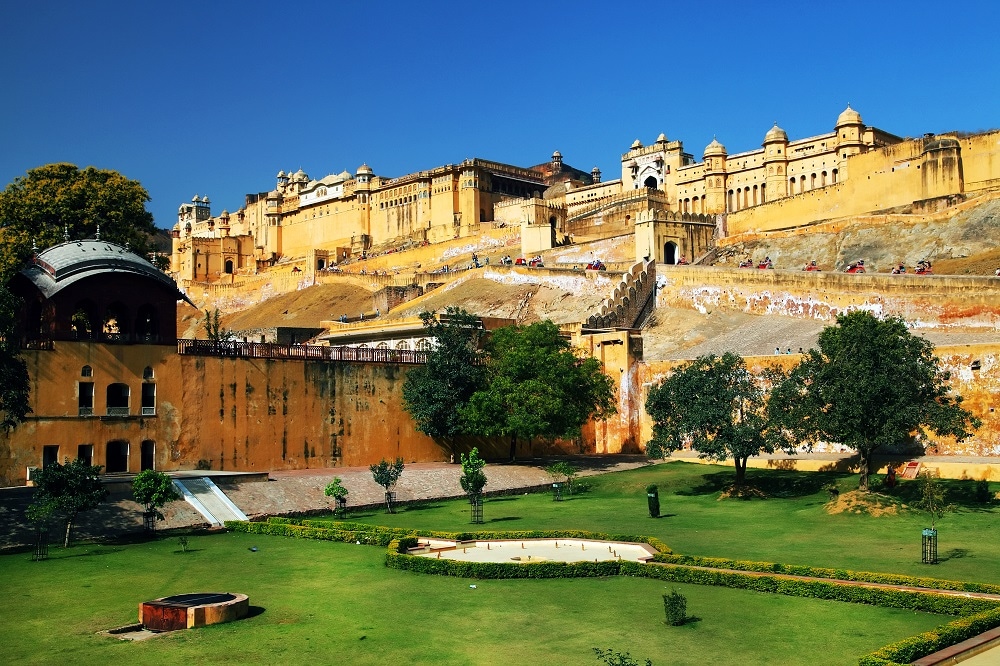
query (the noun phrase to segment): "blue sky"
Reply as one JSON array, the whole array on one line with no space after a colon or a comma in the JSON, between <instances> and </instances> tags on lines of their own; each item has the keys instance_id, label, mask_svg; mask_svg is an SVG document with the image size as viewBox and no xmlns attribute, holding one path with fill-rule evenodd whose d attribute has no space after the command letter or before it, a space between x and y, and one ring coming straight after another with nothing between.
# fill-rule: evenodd
<instances>
[{"instance_id":1,"label":"blue sky","mask_svg":"<svg viewBox=\"0 0 1000 666\"><path fill-rule=\"evenodd\" d=\"M1000 4L984 2L596 2L297 2L41 2L0 4L0 56L4 92L0 106L0 185L34 167L59 160L117 170L147 187L157 226L172 227L178 205L197 193L213 199L213 213L240 208L245 193L272 190L277 170L302 169L315 178L368 163L378 174L391 177L476 156L526 166L543 162L558 148L568 164L587 170L597 165L608 180L620 174L620 155L636 137L648 144L662 131L698 158L714 135L733 153L756 148L775 120L795 139L828 131L848 101L868 123L905 137L951 130L975 131L1000 126Z\"/></svg>"}]
</instances>

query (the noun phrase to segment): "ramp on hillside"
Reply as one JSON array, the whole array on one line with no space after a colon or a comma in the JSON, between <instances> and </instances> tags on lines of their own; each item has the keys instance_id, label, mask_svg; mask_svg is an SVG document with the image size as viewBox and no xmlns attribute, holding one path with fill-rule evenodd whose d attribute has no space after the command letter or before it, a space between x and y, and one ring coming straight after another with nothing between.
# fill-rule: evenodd
<instances>
[{"instance_id":1,"label":"ramp on hillside","mask_svg":"<svg viewBox=\"0 0 1000 666\"><path fill-rule=\"evenodd\" d=\"M174 479L173 483L186 501L190 504L209 522L214 526L222 526L226 520L248 520L247 516L207 477L197 477L199 478Z\"/></svg>"}]
</instances>

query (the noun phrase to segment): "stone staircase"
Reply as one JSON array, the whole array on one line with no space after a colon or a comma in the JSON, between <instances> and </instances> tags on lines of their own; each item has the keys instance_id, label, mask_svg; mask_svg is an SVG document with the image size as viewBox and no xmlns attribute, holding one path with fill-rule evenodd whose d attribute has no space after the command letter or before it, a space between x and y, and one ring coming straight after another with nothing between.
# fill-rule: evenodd
<instances>
[{"instance_id":1,"label":"stone staircase","mask_svg":"<svg viewBox=\"0 0 1000 666\"><path fill-rule=\"evenodd\" d=\"M247 516L207 477L200 477L196 478L174 479L173 483L186 501L190 504L210 523L214 526L222 526L226 520L247 520Z\"/></svg>"}]
</instances>

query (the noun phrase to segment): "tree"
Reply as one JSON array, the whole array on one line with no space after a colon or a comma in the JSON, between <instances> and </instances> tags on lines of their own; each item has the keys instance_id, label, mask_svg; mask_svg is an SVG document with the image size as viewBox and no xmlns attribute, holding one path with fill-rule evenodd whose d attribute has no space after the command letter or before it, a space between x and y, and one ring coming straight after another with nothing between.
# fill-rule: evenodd
<instances>
[{"instance_id":1,"label":"tree","mask_svg":"<svg viewBox=\"0 0 1000 666\"><path fill-rule=\"evenodd\" d=\"M163 520L165 516L158 510L168 502L175 501L181 499L174 487L172 480L165 473L148 469L140 472L133 480L132 488L135 501L143 505L145 514L153 514L156 520Z\"/></svg>"},{"instance_id":2,"label":"tree","mask_svg":"<svg viewBox=\"0 0 1000 666\"><path fill-rule=\"evenodd\" d=\"M33 242L40 250L62 242L65 233L72 238L83 238L95 235L99 224L101 238L125 245L142 256L149 251L149 235L155 232L152 215L144 207L151 197L138 181L131 180L116 171L87 167L81 170L73 164L55 163L30 169L26 175L14 179L0 194L0 227L4 241L0 246L0 265L6 270L18 267L31 256Z\"/></svg>"},{"instance_id":3,"label":"tree","mask_svg":"<svg viewBox=\"0 0 1000 666\"><path fill-rule=\"evenodd\" d=\"M567 461L559 461L547 467L545 471L555 480L563 478L568 490L571 495L574 489L574 482L578 472L577 468Z\"/></svg>"},{"instance_id":4,"label":"tree","mask_svg":"<svg viewBox=\"0 0 1000 666\"><path fill-rule=\"evenodd\" d=\"M945 491L941 484L937 474L933 473L929 470L924 470L920 476L920 498L914 505L927 513L931 523L931 530L936 529L936 521L941 518L948 508L945 502Z\"/></svg>"},{"instance_id":5,"label":"tree","mask_svg":"<svg viewBox=\"0 0 1000 666\"><path fill-rule=\"evenodd\" d=\"M475 501L482 495L484 487L489 483L483 469L487 463L478 456L478 448L474 447L468 454L461 454L461 465L463 472L460 478L460 484L463 490L469 497L470 501Z\"/></svg>"},{"instance_id":6,"label":"tree","mask_svg":"<svg viewBox=\"0 0 1000 666\"><path fill-rule=\"evenodd\" d=\"M747 368L742 358L728 351L720 357L713 354L700 357L682 366L650 391L646 403L646 409L653 421L653 435L645 450L651 458L665 457L688 441L701 457L719 461L733 457L736 470L735 487L743 488L748 458L765 452L774 452L774 447L768 436L769 424L766 415L767 392L764 387L764 378L754 376Z\"/></svg>"},{"instance_id":7,"label":"tree","mask_svg":"<svg viewBox=\"0 0 1000 666\"><path fill-rule=\"evenodd\" d=\"M438 318L431 311L420 314L427 336L435 339L435 346L428 354L426 364L414 368L408 372L402 390L404 407L415 421L417 430L437 440L442 440L454 455L456 437L465 433L466 429L459 410L466 405L474 392L482 386L483 370L479 362L479 344L483 331L478 317L460 308L448 306L444 317Z\"/></svg>"},{"instance_id":8,"label":"tree","mask_svg":"<svg viewBox=\"0 0 1000 666\"><path fill-rule=\"evenodd\" d=\"M578 356L550 320L524 326L507 327L496 330L486 344L486 385L472 395L467 405L459 410L470 431L492 436L510 437L510 458L514 461L518 438L549 437L578 437L582 425L592 418L604 418L615 412L613 381L602 370L600 361L594 358Z\"/></svg>"},{"instance_id":9,"label":"tree","mask_svg":"<svg viewBox=\"0 0 1000 666\"><path fill-rule=\"evenodd\" d=\"M593 650L598 660L609 666L642 666L638 660L632 657L628 651L622 653L609 648L605 650L596 647L591 649ZM652 666L651 660L645 659L643 663L646 666Z\"/></svg>"},{"instance_id":10,"label":"tree","mask_svg":"<svg viewBox=\"0 0 1000 666\"><path fill-rule=\"evenodd\" d=\"M858 452L860 460L860 491L868 491L873 454L881 448L905 443L913 434L927 428L939 435L951 435L961 441L980 425L980 421L961 406L962 397L950 394L949 374L941 370L930 342L909 332L904 320L898 317L879 319L867 312L857 311L837 316L837 324L824 328L818 339L818 349L810 349L798 366L774 389L769 405L770 418L780 426L791 443L837 442Z\"/></svg>"},{"instance_id":11,"label":"tree","mask_svg":"<svg viewBox=\"0 0 1000 666\"><path fill-rule=\"evenodd\" d=\"M214 343L217 351L220 343L230 341L233 337L232 332L221 326L221 313L217 307L214 311L204 310L205 316L203 323L207 339Z\"/></svg>"},{"instance_id":12,"label":"tree","mask_svg":"<svg viewBox=\"0 0 1000 666\"><path fill-rule=\"evenodd\" d=\"M394 462L391 463L383 459L377 464L370 465L370 470L376 483L384 488L387 513L393 513L393 504L391 500L391 491L402 474L404 467L404 462L401 457L397 457Z\"/></svg>"},{"instance_id":13,"label":"tree","mask_svg":"<svg viewBox=\"0 0 1000 666\"><path fill-rule=\"evenodd\" d=\"M0 426L10 431L31 411L28 405L29 383L26 366L20 356L20 340L14 328L14 315L19 305L6 288L11 278L32 255L33 247L40 250L62 242L66 233L71 239L95 235L99 224L102 238L127 245L139 254L146 254L149 248L149 234L155 232L152 215L144 208L150 197L140 183L126 178L117 172L89 167L81 170L73 164L58 163L38 167L15 179L0 193L0 410L3 414Z\"/></svg>"},{"instance_id":14,"label":"tree","mask_svg":"<svg viewBox=\"0 0 1000 666\"><path fill-rule=\"evenodd\" d=\"M32 411L29 403L30 385L26 362L20 355L20 343L15 324L19 301L7 288L5 280L0 282L0 418L0 428L9 431L16 427Z\"/></svg>"},{"instance_id":15,"label":"tree","mask_svg":"<svg viewBox=\"0 0 1000 666\"><path fill-rule=\"evenodd\" d=\"M37 472L34 477L35 489L34 500L29 509L29 518L54 514L59 514L64 517L66 524L64 547L69 547L72 528L79 513L94 509L107 498L108 492L99 477L102 467L89 465L78 459L62 465L57 462L52 463Z\"/></svg>"}]
</instances>

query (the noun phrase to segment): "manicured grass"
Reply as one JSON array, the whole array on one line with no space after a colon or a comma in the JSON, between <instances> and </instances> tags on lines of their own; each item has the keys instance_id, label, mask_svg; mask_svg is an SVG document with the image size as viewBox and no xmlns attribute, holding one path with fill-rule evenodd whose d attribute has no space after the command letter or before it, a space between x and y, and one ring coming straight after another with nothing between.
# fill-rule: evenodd
<instances>
[{"instance_id":1,"label":"manicured grass","mask_svg":"<svg viewBox=\"0 0 1000 666\"><path fill-rule=\"evenodd\" d=\"M921 529L929 525L925 514L915 511L877 517L847 513L830 516L824 508L829 498L823 486L833 480L844 492L857 488L857 476L829 473L801 473L773 470L748 470L748 479L769 492L770 499L719 499L719 489L734 478L732 468L674 461L637 470L583 479L591 489L556 503L546 494L488 498L484 506L485 529L571 529L652 535L664 540L676 553L789 563L996 583L1000 583L1000 533L995 529L999 509L975 504L970 498L972 481L943 481L956 508L938 521L940 565L921 564ZM468 503L458 499L402 508L395 516L376 511L348 514L348 520L422 529L473 531L478 527L469 524ZM648 518L644 488L651 482L659 485L662 518ZM918 490L916 482L905 481L893 492L908 501Z\"/></svg>"},{"instance_id":2,"label":"manicured grass","mask_svg":"<svg viewBox=\"0 0 1000 666\"><path fill-rule=\"evenodd\" d=\"M863 653L950 620L944 616L691 585L668 586L658 581L634 578L478 581L408 573L384 568L384 548L233 533L190 537L189 553L181 553L175 539L116 546L81 545L67 550L52 548L49 561L34 563L27 554L0 556L0 589L6 602L0 614L0 651L6 663L140 664L189 663L486 664L596 664L591 647L614 647L658 664L851 664ZM248 593L254 616L240 622L169 634L137 644L95 635L98 630L135 622L139 602L161 596L195 591L235 591ZM665 626L661 595L673 586L688 597L688 613L699 619L677 629ZM586 505L589 499L564 503L559 510ZM520 499L494 506L531 507ZM410 510L410 518L428 514Z\"/></svg>"}]
</instances>

